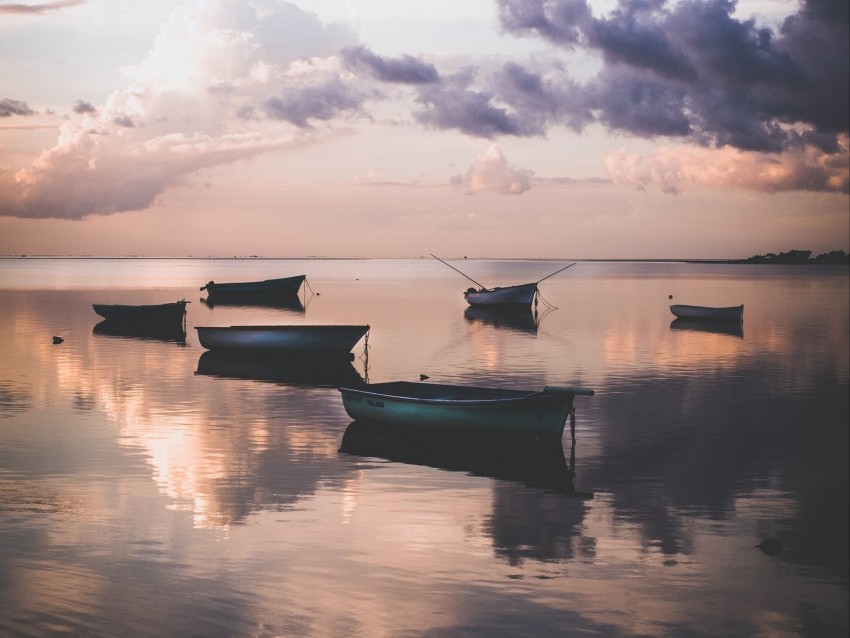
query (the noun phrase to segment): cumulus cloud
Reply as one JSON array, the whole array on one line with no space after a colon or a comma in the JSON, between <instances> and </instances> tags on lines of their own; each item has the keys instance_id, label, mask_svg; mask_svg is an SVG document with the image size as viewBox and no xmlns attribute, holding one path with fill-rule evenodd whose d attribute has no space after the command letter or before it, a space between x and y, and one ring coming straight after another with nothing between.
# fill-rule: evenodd
<instances>
[{"instance_id":1,"label":"cumulus cloud","mask_svg":"<svg viewBox=\"0 0 850 638\"><path fill-rule=\"evenodd\" d=\"M0 5L0 14L25 14L30 15L35 14L39 14L84 4L88 0L58 0L53 2L40 3L36 4L23 4L17 3Z\"/></svg>"},{"instance_id":2,"label":"cumulus cloud","mask_svg":"<svg viewBox=\"0 0 850 638\"><path fill-rule=\"evenodd\" d=\"M520 194L530 189L533 175L532 171L511 166L507 161L499 145L494 143L489 146L485 153L477 157L475 161L465 175L458 175L452 178L452 183L463 188L467 194L475 194L489 191L501 194Z\"/></svg>"},{"instance_id":3,"label":"cumulus cloud","mask_svg":"<svg viewBox=\"0 0 850 638\"><path fill-rule=\"evenodd\" d=\"M656 157L613 156L608 165L613 177L622 182L645 187L654 183L671 192L709 181L696 170L680 166L688 152L706 168L731 161L735 177L714 182L731 187L845 191L850 87L847 0L802 0L798 11L774 28L736 17L733 0L622 0L606 15L596 15L588 0L493 0L505 34L536 39L549 44L548 53L519 61L492 56L477 60L406 54L385 57L363 46L346 26L323 23L317 15L283 0L200 0L175 7L143 61L124 70L128 85L97 105L77 100L54 148L45 150L33 164L15 173L0 171L0 215L76 218L147 207L166 189L185 180L195 170L321 139L340 122L372 121L370 107L390 118L494 141L507 136L544 138L555 126L581 132L596 124L618 134L664 140L685 150ZM531 172L509 167L498 146L491 147L466 174L454 180L469 192L521 193L529 188ZM563 59L569 50L597 55L600 67L580 81L571 75ZM35 114L23 101L0 100L0 117ZM23 5L44 11L75 5L71 1Z\"/></svg>"},{"instance_id":4,"label":"cumulus cloud","mask_svg":"<svg viewBox=\"0 0 850 638\"><path fill-rule=\"evenodd\" d=\"M611 154L606 160L606 166L613 181L643 190L654 186L668 193L678 193L688 188L701 187L726 189L735 188L774 193L784 191L816 191L850 193L850 144L846 135L840 140L838 153L825 153L811 146L778 154L759 153L729 148L714 150L698 147L665 147L648 156L643 156L623 150Z\"/></svg>"},{"instance_id":5,"label":"cumulus cloud","mask_svg":"<svg viewBox=\"0 0 850 638\"><path fill-rule=\"evenodd\" d=\"M0 215L73 219L147 208L167 189L183 182L196 171L277 150L299 148L326 138L327 133L313 125L358 108L366 95L355 83L347 84L333 56L342 47L355 44L354 36L343 26L323 24L318 17L287 2L262 3L262 12L251 3L207 0L175 9L162 28L146 60L124 70L129 86L112 94L101 107L78 99L72 109L77 118L62 124L57 145L42 152L33 164L15 173L0 167ZM23 102L3 100L0 112L9 115L31 113Z\"/></svg>"},{"instance_id":6,"label":"cumulus cloud","mask_svg":"<svg viewBox=\"0 0 850 638\"><path fill-rule=\"evenodd\" d=\"M0 100L0 117L10 117L16 115L23 116L30 115L34 115L35 113L25 102L18 100L4 98Z\"/></svg>"}]
</instances>

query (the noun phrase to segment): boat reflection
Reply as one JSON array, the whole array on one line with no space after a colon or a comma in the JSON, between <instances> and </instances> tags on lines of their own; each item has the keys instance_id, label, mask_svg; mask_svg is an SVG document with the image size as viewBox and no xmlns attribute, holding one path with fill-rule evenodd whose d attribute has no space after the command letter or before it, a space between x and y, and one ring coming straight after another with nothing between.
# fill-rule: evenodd
<instances>
[{"instance_id":1,"label":"boat reflection","mask_svg":"<svg viewBox=\"0 0 850 638\"><path fill-rule=\"evenodd\" d=\"M316 356L300 355L284 352L262 351L252 351L211 350L203 352L198 361L196 374L232 378L265 381L295 385L321 387L335 387L353 385L357 387L365 384L365 380L352 364L353 354L333 356Z\"/></svg>"},{"instance_id":2,"label":"boat reflection","mask_svg":"<svg viewBox=\"0 0 850 638\"><path fill-rule=\"evenodd\" d=\"M93 333L99 335L128 338L157 340L177 343L181 345L186 345L186 336L185 325L181 324L167 325L158 325L154 323L148 325L138 324L129 324L104 320L94 326Z\"/></svg>"},{"instance_id":3,"label":"boat reflection","mask_svg":"<svg viewBox=\"0 0 850 638\"><path fill-rule=\"evenodd\" d=\"M685 319L674 319L670 325L670 329L713 333L714 334L723 334L743 338L743 325L740 323L723 323Z\"/></svg>"},{"instance_id":4,"label":"boat reflection","mask_svg":"<svg viewBox=\"0 0 850 638\"><path fill-rule=\"evenodd\" d=\"M464 318L471 323L478 323L489 326L534 334L538 331L539 318L536 311L529 307L500 307L470 306L464 310Z\"/></svg>"},{"instance_id":5,"label":"boat reflection","mask_svg":"<svg viewBox=\"0 0 850 638\"><path fill-rule=\"evenodd\" d=\"M346 429L339 449L340 453L377 457L392 461L455 471L460 471L501 480L521 482L529 486L585 497L592 497L592 494L576 492L573 483L575 463L575 445L571 449L569 464L565 458L561 437L502 431L472 431L444 428L403 429L397 426L355 421Z\"/></svg>"},{"instance_id":6,"label":"boat reflection","mask_svg":"<svg viewBox=\"0 0 850 638\"><path fill-rule=\"evenodd\" d=\"M252 307L278 309L286 310L296 313L305 313L305 308L304 304L298 296L269 297L260 295L254 296L231 297L220 295L210 294L205 298L199 300L211 310L217 306L224 307Z\"/></svg>"}]
</instances>

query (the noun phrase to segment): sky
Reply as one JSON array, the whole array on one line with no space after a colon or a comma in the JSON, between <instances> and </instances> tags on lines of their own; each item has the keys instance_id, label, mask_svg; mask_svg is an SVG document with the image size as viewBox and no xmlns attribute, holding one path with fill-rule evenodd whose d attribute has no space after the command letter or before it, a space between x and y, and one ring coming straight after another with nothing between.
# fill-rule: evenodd
<instances>
[{"instance_id":1,"label":"sky","mask_svg":"<svg viewBox=\"0 0 850 638\"><path fill-rule=\"evenodd\" d=\"M355 257L460 257L583 259L724 259L795 250L850 252L850 20L847 0L428 0L146 0L66 0L12 3L0 0L0 255Z\"/></svg>"}]
</instances>

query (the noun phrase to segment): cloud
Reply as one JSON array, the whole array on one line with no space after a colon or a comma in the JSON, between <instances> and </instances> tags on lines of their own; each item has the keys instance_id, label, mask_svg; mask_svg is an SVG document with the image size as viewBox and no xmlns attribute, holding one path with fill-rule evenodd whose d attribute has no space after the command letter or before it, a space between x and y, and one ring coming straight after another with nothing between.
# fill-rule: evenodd
<instances>
[{"instance_id":1,"label":"cloud","mask_svg":"<svg viewBox=\"0 0 850 638\"><path fill-rule=\"evenodd\" d=\"M606 166L613 181L643 190L656 186L665 192L674 194L696 187L728 189L732 188L774 193L785 191L812 191L846 193L850 192L850 139L845 135L840 141L838 153L826 153L811 146L778 154L759 153L728 148L716 150L692 146L663 148L648 156L643 156L623 150L611 154L606 160Z\"/></svg>"},{"instance_id":2,"label":"cloud","mask_svg":"<svg viewBox=\"0 0 850 638\"><path fill-rule=\"evenodd\" d=\"M848 58L848 4L843 0L803 0L799 11L785 20L777 33L752 21L733 18L737 3L730 0L684 0L673 5L664 1L624 0L606 17L595 18L586 0L497 0L502 27L509 33L540 38L566 50L584 49L601 54L605 67L582 88L599 121L611 129L640 136L669 136L705 146L736 148L749 151L778 152L811 144L827 152L836 150L839 135L847 133L850 92Z\"/></svg>"},{"instance_id":3,"label":"cloud","mask_svg":"<svg viewBox=\"0 0 850 638\"><path fill-rule=\"evenodd\" d=\"M73 106L73 111L78 114L91 113L96 113L97 111L96 107L90 103L86 101L82 100L76 100Z\"/></svg>"},{"instance_id":4,"label":"cloud","mask_svg":"<svg viewBox=\"0 0 850 638\"><path fill-rule=\"evenodd\" d=\"M84 4L88 0L59 0L57 1L30 5L24 4L10 4L0 5L0 14L39 14Z\"/></svg>"},{"instance_id":5,"label":"cloud","mask_svg":"<svg viewBox=\"0 0 850 638\"><path fill-rule=\"evenodd\" d=\"M79 99L72 108L75 118L62 124L56 146L43 151L31 165L14 173L0 168L0 216L80 219L88 216L143 209L153 204L165 190L185 182L193 172L270 152L298 148L327 139L334 131L320 130L316 125L357 109L369 93L345 79L334 54L342 47L354 44L354 37L344 26L322 23L316 15L287 2L265 3L262 14L246 4L220 0L210 0L176 8L163 26L147 58L124 70L129 86L110 95L105 104L96 106ZM28 113L25 103L5 99L0 106L8 115Z\"/></svg>"},{"instance_id":6,"label":"cloud","mask_svg":"<svg viewBox=\"0 0 850 638\"><path fill-rule=\"evenodd\" d=\"M19 115L23 116L30 115L34 115L35 113L25 102L18 100L4 98L0 100L0 117L10 117L14 115Z\"/></svg>"},{"instance_id":7,"label":"cloud","mask_svg":"<svg viewBox=\"0 0 850 638\"><path fill-rule=\"evenodd\" d=\"M452 183L463 188L467 194L475 194L490 191L502 194L520 194L530 189L533 171L510 166L497 143L489 146L485 153L478 157L465 175L458 175L452 178Z\"/></svg>"},{"instance_id":8,"label":"cloud","mask_svg":"<svg viewBox=\"0 0 850 638\"><path fill-rule=\"evenodd\" d=\"M381 81L393 83L412 84L430 84L439 81L439 73L434 66L417 59L409 55L405 55L398 58L382 58L362 46L347 47L340 52L345 66L350 69L364 69Z\"/></svg>"}]
</instances>

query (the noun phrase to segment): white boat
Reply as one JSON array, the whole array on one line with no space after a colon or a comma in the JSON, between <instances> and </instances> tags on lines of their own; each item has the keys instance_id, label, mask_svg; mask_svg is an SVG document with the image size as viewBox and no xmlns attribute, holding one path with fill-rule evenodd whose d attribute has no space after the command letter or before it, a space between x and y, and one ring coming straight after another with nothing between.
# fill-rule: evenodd
<instances>
[{"instance_id":1,"label":"white boat","mask_svg":"<svg viewBox=\"0 0 850 638\"><path fill-rule=\"evenodd\" d=\"M370 384L363 387L340 387L344 409L354 419L368 422L391 424L404 428L465 428L562 434L565 424L573 409L575 395L594 395L593 390L577 387L546 386L542 391L537 391L399 381Z\"/></svg>"},{"instance_id":2,"label":"white boat","mask_svg":"<svg viewBox=\"0 0 850 638\"><path fill-rule=\"evenodd\" d=\"M671 305L670 309L673 315L680 319L684 319L693 321L714 322L743 322L743 316L744 306L742 305L731 307L713 307L686 305Z\"/></svg>"},{"instance_id":3,"label":"white boat","mask_svg":"<svg viewBox=\"0 0 850 638\"><path fill-rule=\"evenodd\" d=\"M563 267L535 282L503 287L488 287L484 286L450 264L432 254L434 258L457 272L479 287L477 288L469 288L463 294L464 298L470 306L501 307L505 308L514 307L529 307L538 299L538 284L548 278L576 264L573 263Z\"/></svg>"},{"instance_id":4,"label":"white boat","mask_svg":"<svg viewBox=\"0 0 850 638\"><path fill-rule=\"evenodd\" d=\"M349 353L359 340L367 334L370 328L366 325L255 325L251 326L205 327L200 326L196 327L201 345L208 349L279 350L302 353L330 354L335 353L344 354Z\"/></svg>"},{"instance_id":5,"label":"white boat","mask_svg":"<svg viewBox=\"0 0 850 638\"><path fill-rule=\"evenodd\" d=\"M530 306L533 302L538 291L537 282L504 287L469 289L463 293L465 299L470 306Z\"/></svg>"}]
</instances>

